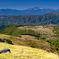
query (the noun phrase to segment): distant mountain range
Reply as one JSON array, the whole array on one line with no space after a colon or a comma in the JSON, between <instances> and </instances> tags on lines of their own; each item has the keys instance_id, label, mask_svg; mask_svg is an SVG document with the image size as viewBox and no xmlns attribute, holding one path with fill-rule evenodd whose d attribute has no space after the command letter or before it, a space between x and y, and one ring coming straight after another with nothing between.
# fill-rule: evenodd
<instances>
[{"instance_id":1,"label":"distant mountain range","mask_svg":"<svg viewBox=\"0 0 59 59\"><path fill-rule=\"evenodd\" d=\"M25 9L27 10L37 10L41 9L42 10L47 10L45 9L50 10L59 10L58 8L45 8L36 7L32 8Z\"/></svg>"},{"instance_id":2,"label":"distant mountain range","mask_svg":"<svg viewBox=\"0 0 59 59\"><path fill-rule=\"evenodd\" d=\"M52 12L42 15L22 15L16 16L4 15L0 15L0 25L38 25L42 24L40 25L49 24L59 24L59 12Z\"/></svg>"},{"instance_id":3,"label":"distant mountain range","mask_svg":"<svg viewBox=\"0 0 59 59\"><path fill-rule=\"evenodd\" d=\"M29 8L25 10L21 10L9 9L0 9L0 14L5 15L41 15L51 12L55 12L55 11L59 12L59 9L57 8L42 8L37 7L33 8Z\"/></svg>"}]
</instances>

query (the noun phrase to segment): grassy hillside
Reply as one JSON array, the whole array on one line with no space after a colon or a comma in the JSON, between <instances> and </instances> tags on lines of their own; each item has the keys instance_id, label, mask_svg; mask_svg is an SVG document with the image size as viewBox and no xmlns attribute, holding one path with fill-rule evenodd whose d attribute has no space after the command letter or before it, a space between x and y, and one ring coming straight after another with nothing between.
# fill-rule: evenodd
<instances>
[{"instance_id":1,"label":"grassy hillside","mask_svg":"<svg viewBox=\"0 0 59 59\"><path fill-rule=\"evenodd\" d=\"M20 45L30 47L34 48L43 49L47 51L56 53L56 50L54 48L56 47L53 45L54 46L50 45L50 43L44 41L38 40L33 36L25 35L21 35L21 37L17 37L9 35L1 34L0 35L0 39L4 40L2 39L4 39L8 44L10 40L11 41L13 41L11 42L15 45ZM9 40L8 42L5 40ZM53 49L51 49L52 46Z\"/></svg>"},{"instance_id":2,"label":"grassy hillside","mask_svg":"<svg viewBox=\"0 0 59 59\"><path fill-rule=\"evenodd\" d=\"M43 50L39 49L32 48L23 46L12 45L5 43L0 43L0 50L1 50L7 47L8 48L12 51L11 52L10 54L9 52L0 54L0 59L59 59L58 56L58 55L51 53L48 52Z\"/></svg>"},{"instance_id":3,"label":"grassy hillside","mask_svg":"<svg viewBox=\"0 0 59 59\"><path fill-rule=\"evenodd\" d=\"M34 48L39 48L56 53L57 50L57 53L59 53L59 25L21 26L21 27L18 27L18 26L11 26L3 30L0 31L1 34L7 34L10 35L11 37L8 38L5 38L5 39L8 39L11 40L13 44L15 44L15 45L29 46ZM12 36L11 36L12 35Z\"/></svg>"}]
</instances>

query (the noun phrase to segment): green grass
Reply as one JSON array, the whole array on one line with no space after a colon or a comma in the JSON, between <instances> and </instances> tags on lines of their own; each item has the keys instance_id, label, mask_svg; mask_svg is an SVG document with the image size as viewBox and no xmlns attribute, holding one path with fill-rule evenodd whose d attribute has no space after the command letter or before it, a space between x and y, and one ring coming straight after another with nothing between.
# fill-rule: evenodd
<instances>
[{"instance_id":1,"label":"green grass","mask_svg":"<svg viewBox=\"0 0 59 59\"><path fill-rule=\"evenodd\" d=\"M40 34L31 29L25 30L21 29L23 30L18 29L16 26L12 26L10 27L9 27L5 29L0 31L1 34L6 34L16 36L20 36L21 34L25 34L23 35L28 34L38 36L40 36Z\"/></svg>"}]
</instances>

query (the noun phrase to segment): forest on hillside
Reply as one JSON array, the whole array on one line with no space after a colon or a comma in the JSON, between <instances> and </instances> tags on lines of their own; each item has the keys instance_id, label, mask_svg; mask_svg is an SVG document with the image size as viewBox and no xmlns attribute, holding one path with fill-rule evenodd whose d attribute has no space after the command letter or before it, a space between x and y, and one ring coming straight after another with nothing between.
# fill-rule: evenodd
<instances>
[{"instance_id":1,"label":"forest on hillside","mask_svg":"<svg viewBox=\"0 0 59 59\"><path fill-rule=\"evenodd\" d=\"M52 13L48 13L43 15L25 15L13 16L1 15L0 16L0 25L44 25L48 24L46 25L51 24L59 24L59 12L50 12Z\"/></svg>"}]
</instances>

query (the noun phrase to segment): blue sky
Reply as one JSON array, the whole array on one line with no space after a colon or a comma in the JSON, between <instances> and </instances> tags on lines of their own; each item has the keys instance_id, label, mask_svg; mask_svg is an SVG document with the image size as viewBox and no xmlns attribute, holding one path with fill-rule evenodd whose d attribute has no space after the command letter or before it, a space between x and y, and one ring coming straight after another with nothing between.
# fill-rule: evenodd
<instances>
[{"instance_id":1,"label":"blue sky","mask_svg":"<svg viewBox=\"0 0 59 59\"><path fill-rule=\"evenodd\" d=\"M59 8L59 0L0 0L0 9L16 9L21 10L30 8L37 7L50 8Z\"/></svg>"}]
</instances>

